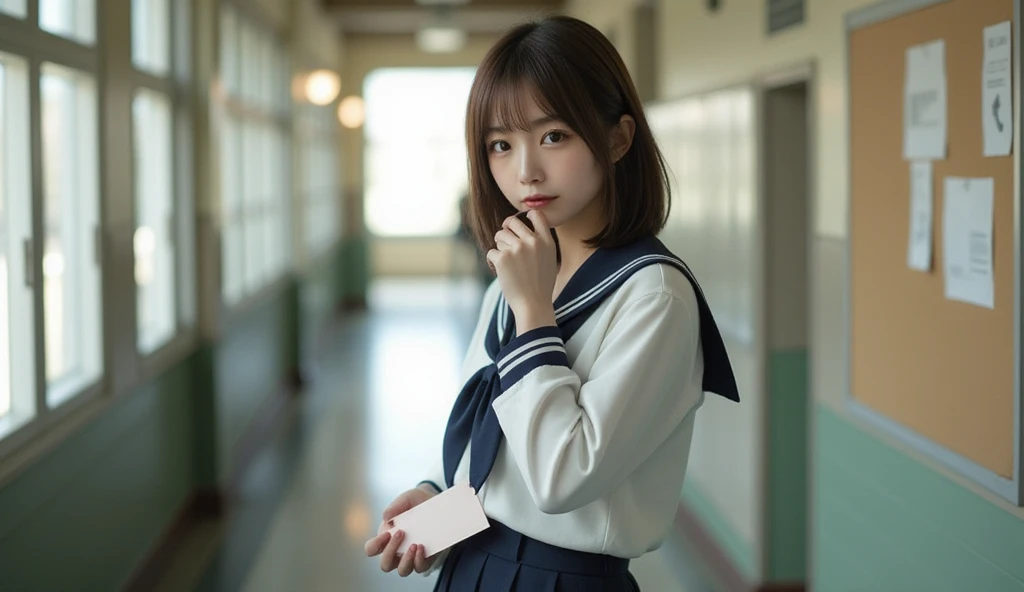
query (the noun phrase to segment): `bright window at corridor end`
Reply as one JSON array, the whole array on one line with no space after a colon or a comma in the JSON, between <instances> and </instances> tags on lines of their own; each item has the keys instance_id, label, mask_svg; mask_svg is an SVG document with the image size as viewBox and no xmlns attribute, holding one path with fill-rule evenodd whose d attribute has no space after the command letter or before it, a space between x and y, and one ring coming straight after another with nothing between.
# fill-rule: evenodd
<instances>
[{"instance_id":1,"label":"bright window at corridor end","mask_svg":"<svg viewBox=\"0 0 1024 592\"><path fill-rule=\"evenodd\" d=\"M365 214L367 227L376 236L428 236L451 235L457 230L459 222L458 203L467 188L467 156L465 146L465 112L475 68L444 68L440 69L380 69L368 75L364 87L364 98L366 107L364 164L365 186Z\"/></svg>"}]
</instances>

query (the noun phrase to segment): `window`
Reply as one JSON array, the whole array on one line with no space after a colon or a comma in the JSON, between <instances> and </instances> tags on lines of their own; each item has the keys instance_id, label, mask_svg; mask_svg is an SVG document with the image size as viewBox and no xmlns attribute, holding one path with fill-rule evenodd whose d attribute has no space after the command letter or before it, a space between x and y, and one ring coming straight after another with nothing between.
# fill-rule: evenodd
<instances>
[{"instance_id":1,"label":"window","mask_svg":"<svg viewBox=\"0 0 1024 592\"><path fill-rule=\"evenodd\" d=\"M157 76L166 76L170 70L170 8L167 0L132 0L132 61L136 68Z\"/></svg>"},{"instance_id":2,"label":"window","mask_svg":"<svg viewBox=\"0 0 1024 592\"><path fill-rule=\"evenodd\" d=\"M138 351L148 356L173 341L183 327L194 324L195 317L194 218L190 161L192 153L191 113L187 102L188 66L188 21L187 1L181 0L132 0L132 61L137 73L132 112L133 171L135 226L133 241L136 296L136 335ZM172 53L172 35L175 41Z\"/></svg>"},{"instance_id":3,"label":"window","mask_svg":"<svg viewBox=\"0 0 1024 592\"><path fill-rule=\"evenodd\" d=\"M24 18L26 15L26 7L25 0L0 0L0 13L8 14L8 15L20 18Z\"/></svg>"},{"instance_id":4,"label":"window","mask_svg":"<svg viewBox=\"0 0 1024 592\"><path fill-rule=\"evenodd\" d=\"M94 81L89 75L52 64L44 64L41 77L44 216L43 276L47 394L48 403L54 407L101 377L103 344L101 328L100 237L97 177L97 115Z\"/></svg>"},{"instance_id":5,"label":"window","mask_svg":"<svg viewBox=\"0 0 1024 592\"><path fill-rule=\"evenodd\" d=\"M139 351L150 353L174 337L176 326L175 270L174 237L176 232L174 212L172 171L173 167L171 105L167 97L154 91L143 89L136 92L133 102L133 121L135 156L134 182L135 186L136 228L134 236L135 278L137 289L137 330Z\"/></svg>"},{"instance_id":6,"label":"window","mask_svg":"<svg viewBox=\"0 0 1024 592\"><path fill-rule=\"evenodd\" d=\"M234 8L225 5L220 13L220 68L226 99L220 134L220 151L222 242L222 296L229 307L276 280L287 269L290 258L290 219L291 149L289 135L288 109L284 108L282 83L288 79L288 59L277 39L239 14Z\"/></svg>"},{"instance_id":7,"label":"window","mask_svg":"<svg viewBox=\"0 0 1024 592\"><path fill-rule=\"evenodd\" d=\"M31 206L28 117L28 88L27 65L23 60L0 53L0 434L6 434L32 417L35 412L35 342L31 266Z\"/></svg>"},{"instance_id":8,"label":"window","mask_svg":"<svg viewBox=\"0 0 1024 592\"><path fill-rule=\"evenodd\" d=\"M308 251L314 255L332 245L340 235L339 205L341 181L338 172L340 164L337 130L338 123L333 108L304 105L301 129L303 174L299 185L306 218L304 231L305 245Z\"/></svg>"},{"instance_id":9,"label":"window","mask_svg":"<svg viewBox=\"0 0 1024 592\"><path fill-rule=\"evenodd\" d=\"M426 236L449 235L457 230L459 223L458 201L467 189L465 136L465 111L475 70L461 69L384 69L373 72L367 78L364 89L366 112L365 130L366 142L366 223L371 232L380 236ZM396 174L395 162L403 163L401 174Z\"/></svg>"},{"instance_id":10,"label":"window","mask_svg":"<svg viewBox=\"0 0 1024 592\"><path fill-rule=\"evenodd\" d=\"M80 43L91 45L95 40L95 14L96 0L39 0L39 26L47 32L69 38Z\"/></svg>"}]
</instances>

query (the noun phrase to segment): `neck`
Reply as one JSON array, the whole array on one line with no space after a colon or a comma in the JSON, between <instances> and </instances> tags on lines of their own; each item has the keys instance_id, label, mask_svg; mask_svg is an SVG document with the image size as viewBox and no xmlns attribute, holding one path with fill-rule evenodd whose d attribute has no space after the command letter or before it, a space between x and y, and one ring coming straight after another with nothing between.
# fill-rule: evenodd
<instances>
[{"instance_id":1,"label":"neck","mask_svg":"<svg viewBox=\"0 0 1024 592\"><path fill-rule=\"evenodd\" d=\"M605 221L604 213L599 201L596 197L586 208L571 219L560 225L556 229L558 236L562 260L557 274L555 290L555 298L559 294L571 277L596 250L584 241L594 236L604 227Z\"/></svg>"},{"instance_id":2,"label":"neck","mask_svg":"<svg viewBox=\"0 0 1024 592\"><path fill-rule=\"evenodd\" d=\"M557 274L555 296L559 294L571 277L597 249L588 245L585 240L595 235L597 231L592 229L586 230L573 225L563 225L556 229L558 236L561 261Z\"/></svg>"}]
</instances>

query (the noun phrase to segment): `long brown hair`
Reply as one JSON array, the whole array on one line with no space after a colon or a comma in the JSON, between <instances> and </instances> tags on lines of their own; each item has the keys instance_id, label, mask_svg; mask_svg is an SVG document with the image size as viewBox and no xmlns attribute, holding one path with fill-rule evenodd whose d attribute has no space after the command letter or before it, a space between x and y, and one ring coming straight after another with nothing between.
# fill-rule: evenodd
<instances>
[{"instance_id":1,"label":"long brown hair","mask_svg":"<svg viewBox=\"0 0 1024 592\"><path fill-rule=\"evenodd\" d=\"M664 227L671 207L665 161L655 142L631 78L616 49L602 33L585 22L566 16L554 16L516 26L504 35L482 60L472 86L467 109L466 137L469 160L469 222L478 245L485 251L494 248L494 236L506 218L517 212L502 194L490 171L485 134L495 118L501 127L512 130L529 130L522 91L532 90L534 100L546 114L565 122L587 144L604 173L602 204L607 217L607 226L587 241L590 246L607 248L625 245L644 237L656 235ZM624 114L636 120L632 144L621 159L613 163L608 133Z\"/></svg>"}]
</instances>

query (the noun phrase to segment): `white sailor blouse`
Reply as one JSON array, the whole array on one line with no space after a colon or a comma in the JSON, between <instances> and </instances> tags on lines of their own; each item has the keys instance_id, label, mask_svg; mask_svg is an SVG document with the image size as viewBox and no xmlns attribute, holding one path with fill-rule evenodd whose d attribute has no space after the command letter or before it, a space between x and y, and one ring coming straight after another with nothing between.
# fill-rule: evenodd
<instances>
[{"instance_id":1,"label":"white sailor blouse","mask_svg":"<svg viewBox=\"0 0 1024 592\"><path fill-rule=\"evenodd\" d=\"M428 480L444 488L467 480L477 491L487 516L537 540L566 548L632 558L659 547L673 523L689 455L696 413L708 391L739 402L738 390L725 347L703 293L689 268L654 237L617 249L598 249L576 272L554 303L557 327L544 327L515 336L515 320L495 280L488 289L463 367L465 385L455 401L444 436L442 458Z\"/></svg>"}]
</instances>

